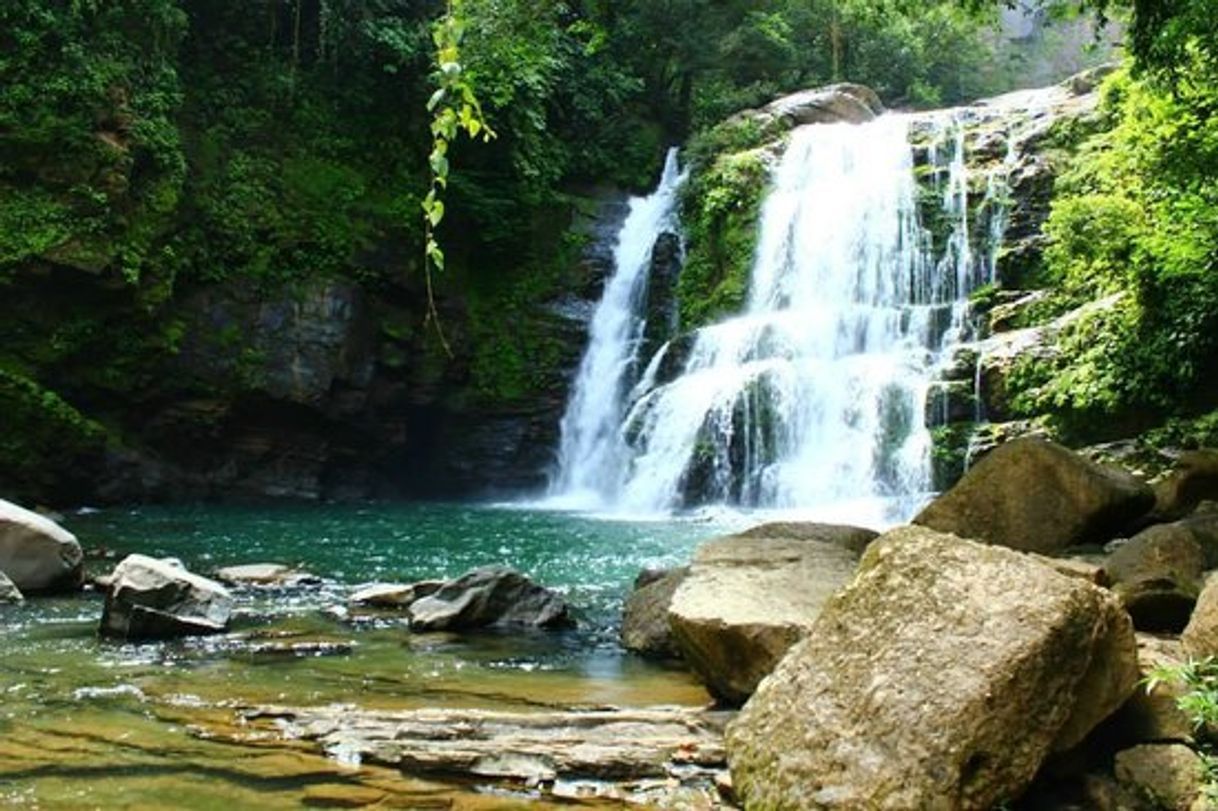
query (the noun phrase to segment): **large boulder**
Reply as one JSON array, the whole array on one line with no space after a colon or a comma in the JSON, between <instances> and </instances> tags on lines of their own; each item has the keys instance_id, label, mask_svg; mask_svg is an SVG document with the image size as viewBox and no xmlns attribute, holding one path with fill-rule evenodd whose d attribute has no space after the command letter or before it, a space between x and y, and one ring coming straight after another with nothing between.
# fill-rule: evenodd
<instances>
[{"instance_id":1,"label":"large boulder","mask_svg":"<svg viewBox=\"0 0 1218 811\"><path fill-rule=\"evenodd\" d=\"M1013 550L979 544L918 527L905 527L884 535L867 549L855 580L827 604L811 631L762 684L728 730L727 742L734 787L745 807L776 809L985 809L1020 796L1049 753L1071 749L1129 697L1138 675L1133 625L1114 596L1080 578L1070 577Z\"/></svg>"},{"instance_id":2,"label":"large boulder","mask_svg":"<svg viewBox=\"0 0 1218 811\"><path fill-rule=\"evenodd\" d=\"M1049 441L1029 437L1010 441L991 452L966 474L954 488L931 503L914 519L914 523L939 531L1019 550L1052 554L1070 546L1107 541L1154 506L1154 495L1148 485L1117 469L1103 467Z\"/></svg>"},{"instance_id":3,"label":"large boulder","mask_svg":"<svg viewBox=\"0 0 1218 811\"><path fill-rule=\"evenodd\" d=\"M134 553L120 562L109 579L109 587L100 626L100 634L132 640L160 639L222 632L227 629L232 609L232 597L221 584L190 572L172 560L161 560Z\"/></svg>"},{"instance_id":4,"label":"large boulder","mask_svg":"<svg viewBox=\"0 0 1218 811\"><path fill-rule=\"evenodd\" d=\"M674 594L669 611L669 624L684 658L718 698L730 703L743 703L792 646L807 633L827 600L853 576L860 550L877 534L865 529L831 525L805 524L759 528L746 534L721 538L701 545L695 553L688 576Z\"/></svg>"},{"instance_id":5,"label":"large boulder","mask_svg":"<svg viewBox=\"0 0 1218 811\"><path fill-rule=\"evenodd\" d=\"M1164 524L1150 527L1119 546L1108 560L1105 567L1115 591L1121 598L1139 630L1180 633L1188 622L1201 590L1206 560L1203 550L1188 527L1175 524Z\"/></svg>"},{"instance_id":6,"label":"large boulder","mask_svg":"<svg viewBox=\"0 0 1218 811\"><path fill-rule=\"evenodd\" d=\"M0 570L25 594L77 589L82 583L83 551L75 536L48 518L4 500L0 500Z\"/></svg>"},{"instance_id":7,"label":"large boulder","mask_svg":"<svg viewBox=\"0 0 1218 811\"><path fill-rule=\"evenodd\" d=\"M560 595L534 583L521 573L504 566L488 566L474 570L446 583L432 594L411 604L409 611L412 629L421 631L462 630L493 626L520 626L542 628L568 628L575 624L570 607Z\"/></svg>"},{"instance_id":8,"label":"large boulder","mask_svg":"<svg viewBox=\"0 0 1218 811\"><path fill-rule=\"evenodd\" d=\"M649 578L637 586L627 599L624 607L620 634L623 647L640 654L660 658L676 658L680 656L680 650L672 634L668 619L668 614L674 594L689 573L685 567L662 573L654 579Z\"/></svg>"},{"instance_id":9,"label":"large boulder","mask_svg":"<svg viewBox=\"0 0 1218 811\"><path fill-rule=\"evenodd\" d=\"M18 604L24 602L24 597L21 592L13 582L0 570L0 605L7 604Z\"/></svg>"}]
</instances>

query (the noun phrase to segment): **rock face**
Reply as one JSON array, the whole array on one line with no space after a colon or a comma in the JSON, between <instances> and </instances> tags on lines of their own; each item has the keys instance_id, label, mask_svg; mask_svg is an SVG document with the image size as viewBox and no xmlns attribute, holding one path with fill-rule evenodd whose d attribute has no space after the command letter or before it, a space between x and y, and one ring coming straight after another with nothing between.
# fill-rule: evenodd
<instances>
[{"instance_id":1,"label":"rock face","mask_svg":"<svg viewBox=\"0 0 1218 811\"><path fill-rule=\"evenodd\" d=\"M1165 524L1150 527L1120 546L1110 557L1106 565L1114 590L1121 598L1139 630L1180 633L1187 624L1201 590L1206 560L1202 549L1188 528L1177 524Z\"/></svg>"},{"instance_id":2,"label":"rock face","mask_svg":"<svg viewBox=\"0 0 1218 811\"><path fill-rule=\"evenodd\" d=\"M853 576L860 550L876 533L851 527L809 524L754 530L752 534L725 537L702 545L695 553L688 576L673 595L668 617L674 638L686 660L716 696L730 703L742 703L794 644L805 635L829 597Z\"/></svg>"},{"instance_id":3,"label":"rock face","mask_svg":"<svg viewBox=\"0 0 1218 811\"><path fill-rule=\"evenodd\" d=\"M172 563L137 554L128 556L114 570L100 626L102 635L134 640L167 638L221 632L227 629L233 602L228 591L219 583L191 573Z\"/></svg>"},{"instance_id":4,"label":"rock face","mask_svg":"<svg viewBox=\"0 0 1218 811\"><path fill-rule=\"evenodd\" d=\"M680 650L672 634L668 619L668 615L674 594L687 577L689 569L681 568L663 574L640 585L629 596L624 607L621 630L621 641L624 648L644 655L662 658L675 658L680 656Z\"/></svg>"},{"instance_id":5,"label":"rock face","mask_svg":"<svg viewBox=\"0 0 1218 811\"><path fill-rule=\"evenodd\" d=\"M431 595L413 602L409 610L412 629L423 631L471 629L490 626L520 626L542 628L572 627L575 623L569 607L560 595L536 584L519 572L504 566L489 566L474 570L446 583Z\"/></svg>"},{"instance_id":6,"label":"rock face","mask_svg":"<svg viewBox=\"0 0 1218 811\"><path fill-rule=\"evenodd\" d=\"M0 500L0 569L17 588L26 593L44 592L79 588L82 582L83 552L74 535L47 518L7 501Z\"/></svg>"},{"instance_id":7,"label":"rock face","mask_svg":"<svg viewBox=\"0 0 1218 811\"><path fill-rule=\"evenodd\" d=\"M1120 706L1134 688L1137 668L1133 628L1115 597L1081 579L1065 576L1013 550L978 544L917 527L903 527L880 538L866 552L856 579L828 603L812 630L763 683L728 730L728 753L736 792L746 807L777 809L985 809L1021 795L1047 755L1077 745L1095 725Z\"/></svg>"},{"instance_id":8,"label":"rock face","mask_svg":"<svg viewBox=\"0 0 1218 811\"><path fill-rule=\"evenodd\" d=\"M24 598L21 592L3 572L0 572L0 605L7 604L18 604L23 602Z\"/></svg>"},{"instance_id":9,"label":"rock face","mask_svg":"<svg viewBox=\"0 0 1218 811\"><path fill-rule=\"evenodd\" d=\"M914 519L914 523L936 530L1014 549L1051 554L1070 546L1105 541L1154 507L1154 496L1149 486L1126 473L1097 465L1052 442L1034 438L1021 438L999 446L968 472L954 488L938 498Z\"/></svg>"}]
</instances>

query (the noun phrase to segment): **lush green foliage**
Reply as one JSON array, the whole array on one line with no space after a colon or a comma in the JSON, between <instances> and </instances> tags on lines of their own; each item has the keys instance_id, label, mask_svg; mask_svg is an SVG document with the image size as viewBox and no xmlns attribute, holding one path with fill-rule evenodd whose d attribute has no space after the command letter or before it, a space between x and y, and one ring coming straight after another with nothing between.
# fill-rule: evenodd
<instances>
[{"instance_id":1,"label":"lush green foliage","mask_svg":"<svg viewBox=\"0 0 1218 811\"><path fill-rule=\"evenodd\" d=\"M1121 295L1111 307L1099 308L1074 323L1060 338L1058 359L1050 364L1030 363L1020 379L1022 409L1031 413L1053 412L1081 432L1101 417L1163 414L1186 406L1199 395L1215 372L1215 352L1218 348L1218 81L1202 59L1179 71L1174 89L1121 74L1107 84L1105 104L1113 128L1084 142L1075 168L1060 180L1046 232L1051 241L1046 260L1051 280L1063 296L1077 303L1110 294Z\"/></svg>"}]
</instances>

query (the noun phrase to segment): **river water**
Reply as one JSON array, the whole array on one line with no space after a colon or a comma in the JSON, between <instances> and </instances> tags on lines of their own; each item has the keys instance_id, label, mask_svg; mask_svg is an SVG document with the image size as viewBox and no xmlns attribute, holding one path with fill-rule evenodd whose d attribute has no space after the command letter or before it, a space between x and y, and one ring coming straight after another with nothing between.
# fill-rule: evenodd
<instances>
[{"instance_id":1,"label":"river water","mask_svg":"<svg viewBox=\"0 0 1218 811\"><path fill-rule=\"evenodd\" d=\"M333 805L361 798L403 808L514 808L527 798L420 780L391 770L346 764L280 740L227 742L237 706L264 704L320 706L347 702L365 708L478 707L525 710L544 707L702 705L709 697L689 675L627 654L616 643L616 623L623 598L640 568L684 563L697 542L731 528L730 519L632 522L507 507L447 505L385 505L379 506L215 507L153 507L68 516L65 522L89 553L88 570L103 573L129 552L176 557L201 575L227 565L267 561L296 564L325 579L321 586L241 591L231 634L142 646L99 640L95 633L103 602L99 594L32 600L22 607L0 607L0 804L44 808L266 808ZM345 599L358 583L452 576L492 562L510 564L564 593L580 614L581 628L570 632L465 635L412 635L397 616L351 614Z\"/></svg>"}]
</instances>

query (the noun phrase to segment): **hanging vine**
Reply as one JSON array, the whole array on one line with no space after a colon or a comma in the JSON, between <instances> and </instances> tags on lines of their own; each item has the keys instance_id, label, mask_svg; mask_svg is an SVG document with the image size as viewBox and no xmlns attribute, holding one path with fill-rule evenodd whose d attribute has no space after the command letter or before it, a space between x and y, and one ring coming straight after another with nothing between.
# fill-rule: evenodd
<instances>
[{"instance_id":1,"label":"hanging vine","mask_svg":"<svg viewBox=\"0 0 1218 811\"><path fill-rule=\"evenodd\" d=\"M425 231L425 250L424 263L428 309L427 320L435 326L439 338L446 352L452 354L440 324L434 296L433 273L445 269L445 254L436 236L436 230L445 217L444 193L447 188L450 167L449 152L451 145L463 131L472 139L480 138L486 143L497 136L488 125L473 87L462 66L460 49L465 27L460 0L447 0L445 15L436 23L433 32L437 70L433 77L437 88L428 101L427 108L431 116L432 149L429 158L431 177L430 188L422 203Z\"/></svg>"}]
</instances>

